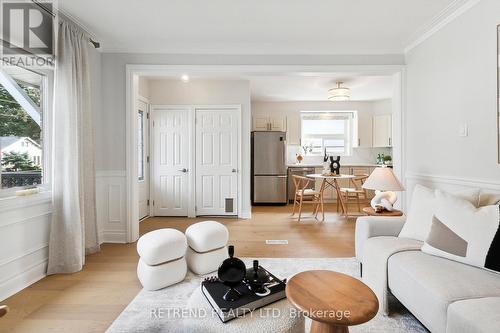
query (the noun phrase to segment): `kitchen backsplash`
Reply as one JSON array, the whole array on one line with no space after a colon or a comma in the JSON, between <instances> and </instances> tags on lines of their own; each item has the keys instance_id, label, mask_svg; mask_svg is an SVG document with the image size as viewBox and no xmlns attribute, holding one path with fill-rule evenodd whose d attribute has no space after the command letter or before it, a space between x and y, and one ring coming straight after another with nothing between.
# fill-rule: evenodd
<instances>
[{"instance_id":1,"label":"kitchen backsplash","mask_svg":"<svg viewBox=\"0 0 500 333\"><path fill-rule=\"evenodd\" d=\"M357 164L376 164L377 154L392 155L392 148L353 148L353 156L345 156L341 157L341 165L350 163ZM292 164L296 163L296 155L299 151L303 154L302 148L298 145L287 145L287 160L288 164ZM319 164L323 163L323 156L318 156L305 155L302 163L307 164Z\"/></svg>"}]
</instances>

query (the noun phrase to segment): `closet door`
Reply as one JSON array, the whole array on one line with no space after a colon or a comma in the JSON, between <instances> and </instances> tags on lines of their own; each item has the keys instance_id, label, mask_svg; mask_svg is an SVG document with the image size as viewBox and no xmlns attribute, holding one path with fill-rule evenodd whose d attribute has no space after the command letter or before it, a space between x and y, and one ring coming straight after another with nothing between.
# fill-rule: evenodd
<instances>
[{"instance_id":1,"label":"closet door","mask_svg":"<svg viewBox=\"0 0 500 333\"><path fill-rule=\"evenodd\" d=\"M196 140L196 184L195 188L196 196L196 215L238 215L238 140L239 114L236 109L227 109L207 108L195 110L196 124L195 130Z\"/></svg>"},{"instance_id":2,"label":"closet door","mask_svg":"<svg viewBox=\"0 0 500 333\"><path fill-rule=\"evenodd\" d=\"M191 109L179 107L180 108L169 108L161 109L155 108L152 112L153 151L152 155L153 161L153 171L154 215L159 216L188 216L189 184L189 162L191 150L189 136L190 131L189 116Z\"/></svg>"}]
</instances>

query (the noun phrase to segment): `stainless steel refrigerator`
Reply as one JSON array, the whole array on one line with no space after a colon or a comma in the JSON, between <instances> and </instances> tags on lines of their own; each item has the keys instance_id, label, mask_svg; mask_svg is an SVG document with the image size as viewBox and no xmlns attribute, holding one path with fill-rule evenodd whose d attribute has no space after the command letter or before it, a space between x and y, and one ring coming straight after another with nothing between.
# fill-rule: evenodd
<instances>
[{"instance_id":1,"label":"stainless steel refrigerator","mask_svg":"<svg viewBox=\"0 0 500 333\"><path fill-rule=\"evenodd\" d=\"M252 134L252 202L256 204L287 204L287 181L286 150L286 132L258 131L254 131Z\"/></svg>"}]
</instances>

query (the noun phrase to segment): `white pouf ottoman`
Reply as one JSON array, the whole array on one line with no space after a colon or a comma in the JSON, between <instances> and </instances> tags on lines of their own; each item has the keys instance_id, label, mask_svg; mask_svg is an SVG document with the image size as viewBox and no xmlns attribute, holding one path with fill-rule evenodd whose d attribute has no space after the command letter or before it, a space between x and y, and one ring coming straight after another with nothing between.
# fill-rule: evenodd
<instances>
[{"instance_id":1,"label":"white pouf ottoman","mask_svg":"<svg viewBox=\"0 0 500 333\"><path fill-rule=\"evenodd\" d=\"M173 229L159 229L148 233L144 235L138 240L137 249L140 258L137 269L137 274L141 283L146 290L156 290L161 289L184 280L187 273L187 264L185 258L187 243L185 235L180 231Z\"/></svg>"},{"instance_id":2,"label":"white pouf ottoman","mask_svg":"<svg viewBox=\"0 0 500 333\"><path fill-rule=\"evenodd\" d=\"M229 235L227 228L222 224L215 221L204 221L189 226L186 230L186 235L188 247L186 255L187 264L190 270L195 274L202 275L216 271L223 260L228 257L227 246Z\"/></svg>"},{"instance_id":3,"label":"white pouf ottoman","mask_svg":"<svg viewBox=\"0 0 500 333\"><path fill-rule=\"evenodd\" d=\"M194 313L198 315L183 319L182 324L182 332L199 333L237 333L260 332L287 333L304 333L305 329L305 318L285 299L271 304L265 307L255 310L240 317L225 323L222 323L202 293L200 288L197 288L189 299L187 306L189 313Z\"/></svg>"}]
</instances>

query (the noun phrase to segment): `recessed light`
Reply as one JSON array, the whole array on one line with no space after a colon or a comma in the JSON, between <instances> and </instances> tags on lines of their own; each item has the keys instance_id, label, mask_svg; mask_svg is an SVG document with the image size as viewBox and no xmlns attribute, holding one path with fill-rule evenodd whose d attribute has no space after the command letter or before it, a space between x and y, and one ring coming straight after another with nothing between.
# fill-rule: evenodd
<instances>
[{"instance_id":1,"label":"recessed light","mask_svg":"<svg viewBox=\"0 0 500 333\"><path fill-rule=\"evenodd\" d=\"M189 76L187 74L183 74L181 77L181 81L184 82L189 82Z\"/></svg>"}]
</instances>

